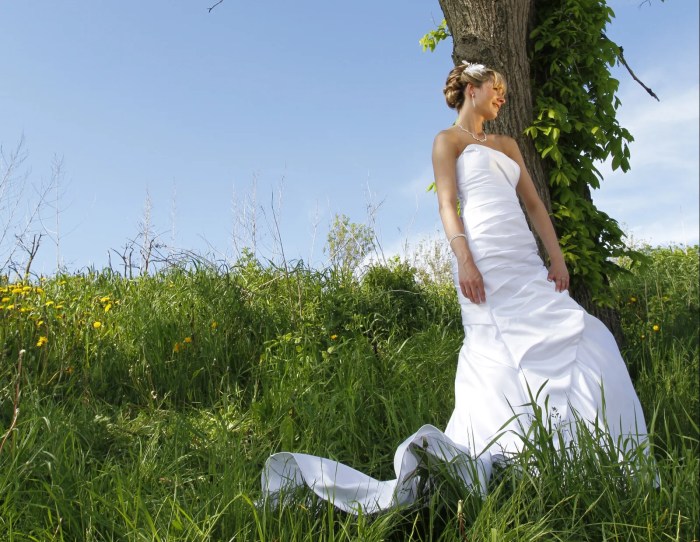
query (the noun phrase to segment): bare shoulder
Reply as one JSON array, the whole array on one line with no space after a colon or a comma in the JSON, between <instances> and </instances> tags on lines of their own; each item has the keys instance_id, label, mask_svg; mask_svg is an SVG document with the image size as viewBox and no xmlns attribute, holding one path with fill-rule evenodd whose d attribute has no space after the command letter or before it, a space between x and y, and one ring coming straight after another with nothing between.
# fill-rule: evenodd
<instances>
[{"instance_id":1,"label":"bare shoulder","mask_svg":"<svg viewBox=\"0 0 700 542\"><path fill-rule=\"evenodd\" d=\"M433 154L445 157L448 156L457 158L459 151L459 140L455 135L454 131L447 129L439 132L434 139L433 148Z\"/></svg>"},{"instance_id":2,"label":"bare shoulder","mask_svg":"<svg viewBox=\"0 0 700 542\"><path fill-rule=\"evenodd\" d=\"M493 136L493 146L517 162L522 162L522 154L516 141L511 136L497 134Z\"/></svg>"}]
</instances>

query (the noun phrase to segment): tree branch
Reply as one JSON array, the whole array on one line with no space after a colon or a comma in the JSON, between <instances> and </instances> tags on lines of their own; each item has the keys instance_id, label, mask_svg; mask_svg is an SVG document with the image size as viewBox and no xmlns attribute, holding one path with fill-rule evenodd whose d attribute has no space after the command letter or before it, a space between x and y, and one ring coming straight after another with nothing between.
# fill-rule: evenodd
<instances>
[{"instance_id":1,"label":"tree branch","mask_svg":"<svg viewBox=\"0 0 700 542\"><path fill-rule=\"evenodd\" d=\"M218 0L217 2L210 7L208 8L208 12L210 12L217 6L223 2L225 0Z\"/></svg>"},{"instance_id":2,"label":"tree branch","mask_svg":"<svg viewBox=\"0 0 700 542\"><path fill-rule=\"evenodd\" d=\"M623 51L623 47L619 46L618 58L620 62L627 70L634 80L644 88L648 94L649 94L658 101L661 101L651 88L647 87L636 75L630 67L624 57ZM604 39L612 42L604 32L602 35Z\"/></svg>"}]
</instances>

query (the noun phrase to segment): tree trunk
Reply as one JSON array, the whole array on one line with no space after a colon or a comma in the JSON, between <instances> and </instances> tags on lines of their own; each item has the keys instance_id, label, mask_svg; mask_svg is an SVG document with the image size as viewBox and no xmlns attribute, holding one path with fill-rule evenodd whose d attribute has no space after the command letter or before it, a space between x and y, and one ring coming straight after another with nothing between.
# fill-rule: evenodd
<instances>
[{"instance_id":1,"label":"tree trunk","mask_svg":"<svg viewBox=\"0 0 700 542\"><path fill-rule=\"evenodd\" d=\"M533 117L532 81L529 57L529 36L534 20L535 0L438 0L453 38L453 60L456 65L464 60L482 63L499 71L505 76L508 86L507 102L496 120L491 122L488 131L509 135L517 141L535 186L547 209L551 212L551 200L546 169L530 138L524 135L524 129L531 124ZM599 307L592 301L590 293L584 285L578 285L571 294L587 311L602 320L614 334L619 343L622 337L617 311ZM540 253L544 255L543 248L538 238Z\"/></svg>"}]
</instances>

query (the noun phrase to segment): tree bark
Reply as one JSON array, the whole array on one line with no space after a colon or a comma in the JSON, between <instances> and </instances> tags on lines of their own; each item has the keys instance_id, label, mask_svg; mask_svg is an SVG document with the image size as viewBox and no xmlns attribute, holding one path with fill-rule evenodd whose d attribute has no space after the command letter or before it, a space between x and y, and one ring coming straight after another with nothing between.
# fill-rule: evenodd
<instances>
[{"instance_id":1,"label":"tree bark","mask_svg":"<svg viewBox=\"0 0 700 542\"><path fill-rule=\"evenodd\" d=\"M453 39L453 60L456 66L464 60L482 63L501 72L508 83L507 101L496 120L491 122L488 131L509 135L517 141L535 186L547 209L551 212L551 199L546 168L531 139L524 135L524 129L531 124L533 117L532 81L529 50L529 35L534 24L535 0L438 0ZM589 290L583 285L578 285L570 294L588 311L604 322L620 344L622 337L617 311L597 306L593 301ZM543 248L538 238L540 253L544 255Z\"/></svg>"}]
</instances>

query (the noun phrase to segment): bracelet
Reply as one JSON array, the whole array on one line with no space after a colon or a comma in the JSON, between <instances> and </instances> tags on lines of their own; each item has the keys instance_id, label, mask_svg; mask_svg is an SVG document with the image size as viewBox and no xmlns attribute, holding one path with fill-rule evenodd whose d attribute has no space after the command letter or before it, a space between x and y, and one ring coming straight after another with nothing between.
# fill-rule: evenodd
<instances>
[{"instance_id":1,"label":"bracelet","mask_svg":"<svg viewBox=\"0 0 700 542\"><path fill-rule=\"evenodd\" d=\"M467 237L466 234L462 233L457 233L449 238L448 243L451 246L452 241L458 237L464 237L466 241Z\"/></svg>"}]
</instances>

